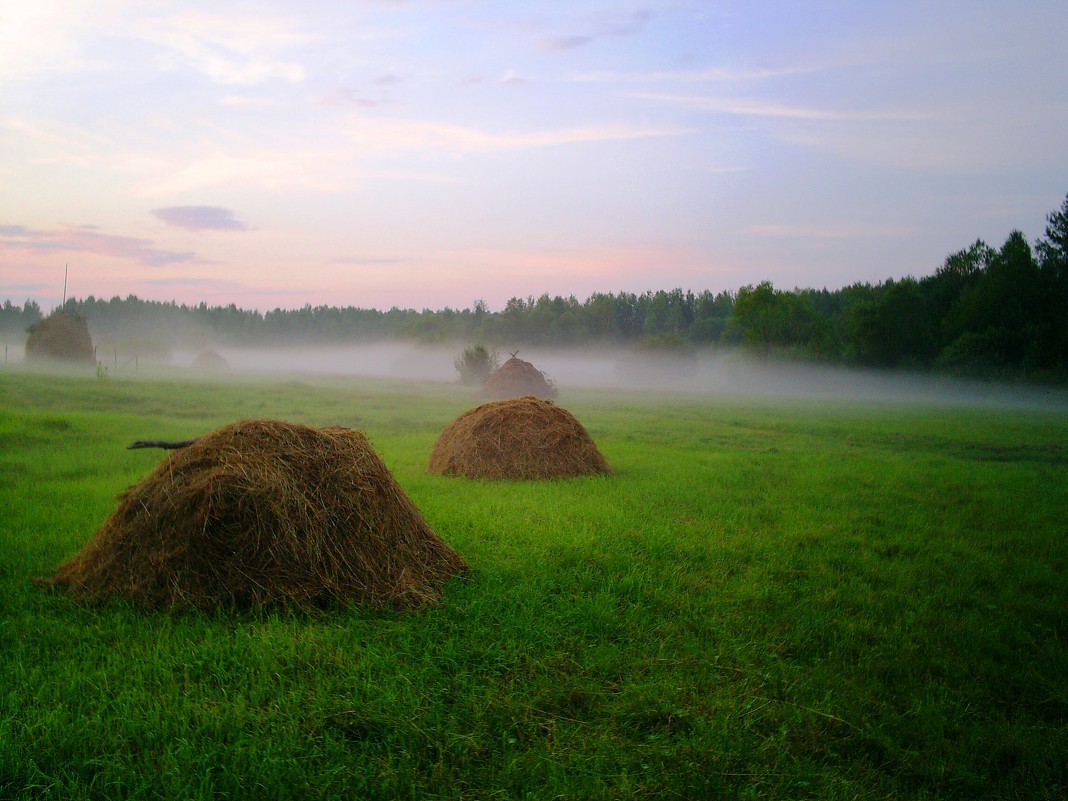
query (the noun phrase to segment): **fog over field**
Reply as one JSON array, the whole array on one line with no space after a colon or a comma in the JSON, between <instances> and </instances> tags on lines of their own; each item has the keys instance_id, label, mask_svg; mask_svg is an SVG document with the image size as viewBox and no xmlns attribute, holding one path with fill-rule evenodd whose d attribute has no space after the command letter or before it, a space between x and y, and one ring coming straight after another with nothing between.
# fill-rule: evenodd
<instances>
[{"instance_id":1,"label":"fog over field","mask_svg":"<svg viewBox=\"0 0 1068 801\"><path fill-rule=\"evenodd\" d=\"M569 388L596 388L664 392L687 392L725 396L807 397L1031 407L1068 409L1068 392L1063 389L1008 385L920 374L760 360L737 351L704 351L692 359L640 355L631 350L602 348L559 350L523 348L517 354L544 372L565 395ZM451 383L459 376L452 363L463 349L460 345L434 345L394 342L373 344L259 349L217 347L234 371L243 373L354 376ZM189 365L196 354L176 353L172 365ZM501 351L502 362L511 354Z\"/></svg>"},{"instance_id":2,"label":"fog over field","mask_svg":"<svg viewBox=\"0 0 1068 801\"><path fill-rule=\"evenodd\" d=\"M1006 384L900 371L883 371L761 359L737 350L702 351L692 359L642 355L624 348L553 349L521 348L517 356L531 362L557 384L564 396L570 388L707 394L711 396L812 398L1045 408L1068 411L1068 389ZM434 345L406 342L255 348L219 346L213 349L227 360L232 376L351 376L454 384L459 377L453 363L464 348L462 344ZM160 364L144 358L138 365L141 372L175 369L188 378L198 351L176 350L168 363ZM101 363L117 378L135 372L130 356L120 356L118 370L105 353ZM7 344L5 367L23 364L24 347ZM218 380L226 374L205 372L199 376ZM505 350L500 351L501 362L511 355Z\"/></svg>"}]
</instances>

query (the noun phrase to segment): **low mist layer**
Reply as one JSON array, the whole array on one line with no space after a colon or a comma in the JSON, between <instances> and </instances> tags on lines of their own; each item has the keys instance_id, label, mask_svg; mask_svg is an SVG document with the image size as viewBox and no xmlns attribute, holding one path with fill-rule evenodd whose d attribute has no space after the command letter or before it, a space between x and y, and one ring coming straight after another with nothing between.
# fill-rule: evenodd
<instances>
[{"instance_id":1,"label":"low mist layer","mask_svg":"<svg viewBox=\"0 0 1068 801\"><path fill-rule=\"evenodd\" d=\"M552 349L523 348L518 354L547 375L565 395L569 389L597 389L654 392L676 392L739 397L795 397L1068 409L1068 391L1062 388L1007 384L900 371L881 371L759 359L738 350L706 350L689 357L644 354L624 348ZM463 350L462 344L432 345L403 342L264 348L218 347L214 350L225 359L230 375L288 375L351 376L439 383L456 383L459 375L453 363ZM174 369L184 373L199 372L204 378L221 378L224 373L199 371L192 365L201 351L175 351L167 362L104 359L101 363L109 375L121 376L145 369ZM23 364L24 347L7 345L5 368Z\"/></svg>"},{"instance_id":2,"label":"low mist layer","mask_svg":"<svg viewBox=\"0 0 1068 801\"><path fill-rule=\"evenodd\" d=\"M705 352L691 358L643 355L624 349L556 350L524 349L518 354L544 372L564 394L570 388L595 388L658 392L682 392L717 395L835 398L860 400L1068 407L1068 392L1059 389L1009 385L899 372L876 371L760 360L736 351ZM273 374L346 375L450 383L459 377L453 363L462 348L458 346L420 345L408 343L381 343L361 345L260 349L218 348L233 370ZM193 357L176 353L175 365L188 365Z\"/></svg>"}]
</instances>

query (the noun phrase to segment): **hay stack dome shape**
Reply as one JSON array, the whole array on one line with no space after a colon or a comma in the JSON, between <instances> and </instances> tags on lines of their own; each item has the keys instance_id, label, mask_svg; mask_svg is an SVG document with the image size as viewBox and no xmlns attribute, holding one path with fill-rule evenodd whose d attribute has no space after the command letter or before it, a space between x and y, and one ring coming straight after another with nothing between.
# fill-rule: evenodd
<instances>
[{"instance_id":1,"label":"hay stack dome shape","mask_svg":"<svg viewBox=\"0 0 1068 801\"><path fill-rule=\"evenodd\" d=\"M459 475L474 478L532 479L565 478L609 473L610 468L585 429L568 411L546 400L529 396L520 398L487 403L466 412L445 428L432 448L428 466L430 472Z\"/></svg>"},{"instance_id":2,"label":"hay stack dome shape","mask_svg":"<svg viewBox=\"0 0 1068 801\"><path fill-rule=\"evenodd\" d=\"M25 347L25 357L27 361L62 360L62 361L95 363L94 347L85 319L78 315L64 311L57 311L27 328L28 335Z\"/></svg>"},{"instance_id":3,"label":"hay stack dome shape","mask_svg":"<svg viewBox=\"0 0 1068 801\"><path fill-rule=\"evenodd\" d=\"M120 503L81 552L60 567L52 581L79 599L95 603L116 595L151 608L248 609L285 607L322 608L351 603L393 607L413 606L438 600L445 582L468 566L432 531L361 432L340 428L320 429L268 420L248 420L225 426L168 455L153 473L120 496Z\"/></svg>"},{"instance_id":4,"label":"hay stack dome shape","mask_svg":"<svg viewBox=\"0 0 1068 801\"><path fill-rule=\"evenodd\" d=\"M481 392L483 396L495 399L507 399L530 396L548 399L555 398L558 393L554 384L547 379L544 373L540 371L531 363L512 356L487 378L483 385Z\"/></svg>"},{"instance_id":5,"label":"hay stack dome shape","mask_svg":"<svg viewBox=\"0 0 1068 801\"><path fill-rule=\"evenodd\" d=\"M210 348L198 354L193 361L191 366L196 369L210 371L221 371L228 370L230 366L226 359L213 349Z\"/></svg>"}]
</instances>

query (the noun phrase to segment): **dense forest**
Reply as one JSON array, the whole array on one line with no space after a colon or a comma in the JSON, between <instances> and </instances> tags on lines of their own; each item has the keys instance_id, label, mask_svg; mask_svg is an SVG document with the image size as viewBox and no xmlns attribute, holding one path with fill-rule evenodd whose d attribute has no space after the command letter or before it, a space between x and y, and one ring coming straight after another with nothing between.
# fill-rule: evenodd
<instances>
[{"instance_id":1,"label":"dense forest","mask_svg":"<svg viewBox=\"0 0 1068 801\"><path fill-rule=\"evenodd\" d=\"M851 285L840 289L777 289L767 281L731 292L666 291L593 295L581 302L572 296L512 298L501 311L491 311L481 299L465 310L371 309L323 306L261 312L231 306L183 305L128 298L67 300L64 308L86 318L95 339L151 356L208 344L327 343L395 338L432 342L485 343L493 347L623 345L640 349L682 352L713 346L740 346L765 356L877 367L916 369L992 378L1068 382L1068 196L1060 210L1049 214L1045 235L1032 246L1020 231L1012 231L999 249L980 241L947 257L932 276ZM8 300L0 308L0 335L9 342L42 317L40 308L31 300L19 306Z\"/></svg>"}]
</instances>

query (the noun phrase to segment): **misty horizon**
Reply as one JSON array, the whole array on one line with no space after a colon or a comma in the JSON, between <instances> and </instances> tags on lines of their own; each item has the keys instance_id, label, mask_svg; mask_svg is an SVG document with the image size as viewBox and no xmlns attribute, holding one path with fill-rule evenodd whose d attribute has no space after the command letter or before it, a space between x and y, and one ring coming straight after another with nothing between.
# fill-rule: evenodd
<instances>
[{"instance_id":1,"label":"misty horizon","mask_svg":"<svg viewBox=\"0 0 1068 801\"><path fill-rule=\"evenodd\" d=\"M727 398L811 399L1009 407L1068 410L1068 389L1028 384L1011 384L894 370L880 370L761 359L738 349L701 350L692 360L651 357L631 348L603 347L556 349L519 348L518 357L533 364L554 382L565 400L569 389L678 394ZM227 370L205 371L193 368L193 361L204 349L175 349L167 360L144 359L135 366L131 359L123 359L116 371L114 362L102 357L100 363L114 377L171 377L207 381L252 378L304 377L308 379L360 377L418 383L459 384L459 375L453 361L463 352L462 344L382 343L276 346L260 348L220 345L210 347L230 364ZM22 363L25 349L16 345L5 345L6 366L16 367ZM497 352L503 362L510 354ZM473 396L477 396L477 386L470 387Z\"/></svg>"}]
</instances>

